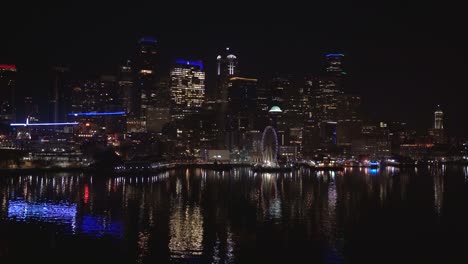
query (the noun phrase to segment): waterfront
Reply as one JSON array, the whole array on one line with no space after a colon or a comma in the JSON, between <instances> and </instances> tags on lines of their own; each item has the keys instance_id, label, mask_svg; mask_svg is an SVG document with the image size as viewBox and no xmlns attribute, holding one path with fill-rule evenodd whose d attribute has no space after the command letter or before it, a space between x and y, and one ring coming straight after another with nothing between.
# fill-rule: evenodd
<instances>
[{"instance_id":1,"label":"waterfront","mask_svg":"<svg viewBox=\"0 0 468 264\"><path fill-rule=\"evenodd\" d=\"M99 260L106 263L200 262L204 263L297 262L303 259L318 263L359 263L366 262L385 263L445 262L468 260L464 250L468 245L468 168L459 166L443 166L438 168L400 169L389 167L379 169L347 168L343 171L313 171L302 169L296 173L274 174L254 174L247 167L221 172L199 169L179 169L149 176L131 175L117 176L77 173L57 173L4 176L0 178L0 263L17 263L32 255L38 260L92 262Z\"/></svg>"}]
</instances>

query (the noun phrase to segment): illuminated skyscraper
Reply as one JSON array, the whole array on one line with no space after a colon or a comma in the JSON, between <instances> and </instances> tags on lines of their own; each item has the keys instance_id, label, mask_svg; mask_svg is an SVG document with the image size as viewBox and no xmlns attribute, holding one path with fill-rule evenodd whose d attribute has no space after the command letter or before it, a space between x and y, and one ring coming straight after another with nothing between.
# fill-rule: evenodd
<instances>
[{"instance_id":1,"label":"illuminated skyscraper","mask_svg":"<svg viewBox=\"0 0 468 264\"><path fill-rule=\"evenodd\" d=\"M434 113L434 125L432 129L429 129L429 133L430 137L432 137L434 143L441 144L446 143L444 128L443 119L443 112L438 104L437 108Z\"/></svg>"},{"instance_id":2,"label":"illuminated skyscraper","mask_svg":"<svg viewBox=\"0 0 468 264\"><path fill-rule=\"evenodd\" d=\"M339 87L333 78L323 77L318 82L318 88L313 92L312 101L312 111L313 115L318 122L336 122L338 118L338 110L340 98L343 93L342 89Z\"/></svg>"},{"instance_id":3,"label":"illuminated skyscraper","mask_svg":"<svg viewBox=\"0 0 468 264\"><path fill-rule=\"evenodd\" d=\"M236 56L232 54L229 47L227 47L223 55L218 55L217 58L217 75L220 76L231 76L236 75L238 74L237 63L237 58Z\"/></svg>"},{"instance_id":4,"label":"illuminated skyscraper","mask_svg":"<svg viewBox=\"0 0 468 264\"><path fill-rule=\"evenodd\" d=\"M314 127L320 130L319 134L324 148L330 147L337 144L337 123L339 119L341 103L344 92L343 81L345 73L343 69L343 54L327 54L325 57L326 61L325 74L318 79L314 84L314 88L311 92L310 99L310 115L313 119L309 118L308 122L315 122L315 124L309 124L308 127Z\"/></svg>"},{"instance_id":5,"label":"illuminated skyscraper","mask_svg":"<svg viewBox=\"0 0 468 264\"><path fill-rule=\"evenodd\" d=\"M16 119L15 97L15 93L16 73L17 69L15 65L0 65L0 92L1 90L0 97L0 122L7 124L12 121Z\"/></svg>"},{"instance_id":6,"label":"illuminated skyscraper","mask_svg":"<svg viewBox=\"0 0 468 264\"><path fill-rule=\"evenodd\" d=\"M333 54L327 54L326 57L326 61L327 63L326 68L326 72L329 73L337 75L341 75L345 74L344 70L343 69L343 61L344 55L342 54L335 54L331 53Z\"/></svg>"},{"instance_id":7,"label":"illuminated skyscraper","mask_svg":"<svg viewBox=\"0 0 468 264\"><path fill-rule=\"evenodd\" d=\"M176 60L170 72L171 111L171 115L175 131L175 140L178 151L186 153L193 153L194 149L199 149L201 138L199 137L200 133L200 117L203 111L202 107L205 99L205 73L203 70L203 65L201 61Z\"/></svg>"},{"instance_id":8,"label":"illuminated skyscraper","mask_svg":"<svg viewBox=\"0 0 468 264\"><path fill-rule=\"evenodd\" d=\"M438 105L436 111L434 113L434 129L444 129L443 122L443 112L440 107L440 105Z\"/></svg>"},{"instance_id":9,"label":"illuminated skyscraper","mask_svg":"<svg viewBox=\"0 0 468 264\"><path fill-rule=\"evenodd\" d=\"M237 56L231 53L230 47L227 47L222 55L217 55L217 75L218 79L217 84L217 89L215 93L216 100L226 101L228 94L228 84L229 78L233 76L237 76L239 73L237 65L238 64L237 60Z\"/></svg>"},{"instance_id":10,"label":"illuminated skyscraper","mask_svg":"<svg viewBox=\"0 0 468 264\"><path fill-rule=\"evenodd\" d=\"M205 99L205 73L203 70L203 65L201 61L176 60L174 65L170 72L171 78L170 84L172 107L172 115L173 119L184 119L189 117L193 114L199 112Z\"/></svg>"},{"instance_id":11,"label":"illuminated skyscraper","mask_svg":"<svg viewBox=\"0 0 468 264\"><path fill-rule=\"evenodd\" d=\"M210 92L210 96L213 100L217 102L216 109L217 115L216 120L218 129L219 127L217 139L218 143L218 147L222 148L226 147L226 143L225 139L226 131L229 130L229 125L226 121L228 118L228 114L229 80L230 78L239 74L237 56L232 53L231 49L228 46L221 54L217 56L217 80L215 90Z\"/></svg>"}]
</instances>

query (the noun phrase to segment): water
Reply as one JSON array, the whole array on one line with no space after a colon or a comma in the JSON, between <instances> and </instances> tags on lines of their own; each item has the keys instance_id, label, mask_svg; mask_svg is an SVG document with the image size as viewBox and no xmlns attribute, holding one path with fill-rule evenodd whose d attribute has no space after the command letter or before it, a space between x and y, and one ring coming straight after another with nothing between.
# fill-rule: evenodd
<instances>
[{"instance_id":1,"label":"water","mask_svg":"<svg viewBox=\"0 0 468 264\"><path fill-rule=\"evenodd\" d=\"M292 174L254 174L247 169L238 169L223 173L197 169L172 171L148 177L139 175L124 177L62 173L0 177L0 263L19 263L33 256L37 264L43 261L61 263L162 263L166 262L193 263L293 263L297 262L332 263L419 263L423 262L446 263L451 262L468 263L468 170L465 166L416 169L354 169L341 172L312 172L305 170Z\"/></svg>"}]
</instances>

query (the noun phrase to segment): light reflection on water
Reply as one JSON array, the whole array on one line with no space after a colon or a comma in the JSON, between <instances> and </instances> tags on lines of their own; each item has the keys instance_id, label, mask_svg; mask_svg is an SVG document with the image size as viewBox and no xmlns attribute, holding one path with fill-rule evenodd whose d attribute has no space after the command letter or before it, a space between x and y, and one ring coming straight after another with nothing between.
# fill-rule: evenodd
<instances>
[{"instance_id":1,"label":"light reflection on water","mask_svg":"<svg viewBox=\"0 0 468 264\"><path fill-rule=\"evenodd\" d=\"M191 261L211 263L226 263L239 262L247 257L255 260L276 261L289 254L298 258L303 254L318 262L337 263L347 262L346 241L352 239L353 227L362 225L377 209L380 213L392 210L390 217L418 217L414 215L405 215L412 211L401 211L401 216L395 210L415 205L415 209L432 208L424 217L444 217L444 207L452 201L445 195L449 186L446 179L448 173L468 184L468 170L465 166L459 170L443 168L411 170L402 170L392 167L376 169L347 168L343 171L311 171L302 169L298 172L281 174L271 173L254 173L247 169L239 169L223 172L195 169L173 171L150 176L106 177L90 176L82 174L62 174L11 176L0 179L0 222L44 223L65 227L62 232L64 236L110 237L124 245L133 245L134 251L127 251L137 263L150 263L156 260ZM305 248L316 249L312 254Z\"/></svg>"}]
</instances>

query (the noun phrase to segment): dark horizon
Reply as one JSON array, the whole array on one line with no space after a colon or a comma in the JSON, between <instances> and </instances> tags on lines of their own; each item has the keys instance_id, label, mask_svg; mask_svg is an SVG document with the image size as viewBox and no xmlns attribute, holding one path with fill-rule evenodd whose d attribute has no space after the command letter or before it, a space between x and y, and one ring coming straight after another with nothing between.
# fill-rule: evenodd
<instances>
[{"instance_id":1,"label":"dark horizon","mask_svg":"<svg viewBox=\"0 0 468 264\"><path fill-rule=\"evenodd\" d=\"M238 18L243 22L207 19L206 15L200 15L199 19L181 14L175 19L152 8L138 9L131 8L104 12L100 9L68 8L25 10L12 10L5 17L6 21L15 21L5 28L5 36L10 36L0 43L0 63L16 64L19 70L17 101L29 95L39 99L43 105L48 87L47 72L54 65L67 65L80 78L95 75L116 73L118 65L132 55L139 38L146 36L155 36L160 44L160 54L166 72L171 60L178 58L201 60L207 65L207 78L214 74L215 58L219 50L227 46L232 47L239 58L239 67L243 76L263 78L273 73L292 74L297 80L305 75L321 73L326 53L345 53L346 70L349 74L350 85L344 89L355 91L361 95L364 114L374 121L386 121L401 120L422 131L432 126L433 112L439 103L445 112L446 127L450 136L468 136L468 126L460 121L468 118L468 106L464 102L464 92L459 90L466 82L464 71L466 55L460 42L455 41L458 23L453 19L441 21L432 18L441 16L444 12L432 7L390 6L355 8L344 6L332 9L323 5L317 7L307 16L286 21L271 17L247 15L245 20Z\"/></svg>"}]
</instances>

